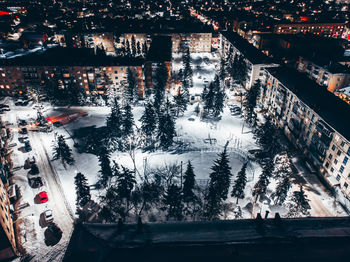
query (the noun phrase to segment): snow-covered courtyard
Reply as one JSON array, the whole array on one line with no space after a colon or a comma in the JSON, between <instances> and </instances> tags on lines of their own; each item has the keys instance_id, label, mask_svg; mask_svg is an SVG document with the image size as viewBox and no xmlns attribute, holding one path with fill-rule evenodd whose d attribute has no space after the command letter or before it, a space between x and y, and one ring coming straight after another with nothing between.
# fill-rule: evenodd
<instances>
[{"instance_id":1,"label":"snow-covered courtyard","mask_svg":"<svg viewBox=\"0 0 350 262\"><path fill-rule=\"evenodd\" d=\"M48 104L43 104L42 114L47 118L52 118L64 115L80 115L70 122L59 127L54 127L53 132L39 132L29 131L27 135L33 150L28 152L22 151L23 145L18 138L25 136L18 133L18 120L26 120L29 126L34 122L37 116L37 110L32 103L25 107L15 106L13 99L5 98L11 110L2 115L2 120L11 129L12 135L13 151L11 155L14 169L12 180L20 189L21 196L19 205L27 203L30 205L18 211L19 215L16 224L20 234L20 242L28 254L41 253L42 257L36 256L41 261L51 256L55 257L63 251L70 237L73 221L76 217L76 192L74 181L76 173L81 172L86 176L91 187L92 199L99 204L101 192L93 187L97 182L100 168L97 155L81 152L74 145L80 143L79 139L73 135L78 130L85 127L100 127L106 125L106 119L110 113L110 107L53 107ZM282 215L286 214L287 210L285 206L278 206L267 196L255 203L252 191L262 171L260 164L248 158L248 151L260 148L255 139L251 129L243 124L243 119L241 115L232 116L229 106L235 105L240 106L238 98L230 98L225 101L224 111L219 121L205 121L195 112L196 102L189 105L184 113L176 119L176 134L174 141L178 148L167 151L159 150L153 151L135 150L134 161L128 152L115 151L111 154L110 159L141 174L145 174L148 170L175 164L184 169L190 159L194 169L198 185L207 185L214 161L223 150L226 143L232 175L231 184L244 163L247 163L247 184L245 190L245 198L239 201L239 205L242 209L242 218L254 218L258 212L263 213L268 210L272 214L278 212ZM342 216L347 214L321 183L315 175L310 173L304 166L301 160L296 156L291 159L296 171L295 176L300 176L307 196L310 200L310 216ZM190 95L200 95L204 85L213 80L219 59L216 55L205 54L192 56L194 77L193 86L190 90ZM55 221L63 231L63 236L60 242L52 247L48 246L44 239L45 228L42 224L41 214L48 209L52 209ZM75 164L64 166L60 160L53 160L53 144L59 135L63 135L72 151ZM44 185L39 188L31 188L28 183L27 176L28 171L23 168L24 162L29 157L35 157L40 173L44 180ZM139 120L144 110L144 106L138 105L131 108L137 128L141 125ZM36 194L43 190L47 191L49 200L46 204L36 204L34 200ZM173 70L178 71L181 66L181 57L174 57ZM271 195L276 187L276 181L272 180L267 189L267 195ZM229 196L227 202L235 205L236 199ZM234 218L233 213L229 211L225 218ZM298 189L298 184L293 184L290 192Z\"/></svg>"}]
</instances>

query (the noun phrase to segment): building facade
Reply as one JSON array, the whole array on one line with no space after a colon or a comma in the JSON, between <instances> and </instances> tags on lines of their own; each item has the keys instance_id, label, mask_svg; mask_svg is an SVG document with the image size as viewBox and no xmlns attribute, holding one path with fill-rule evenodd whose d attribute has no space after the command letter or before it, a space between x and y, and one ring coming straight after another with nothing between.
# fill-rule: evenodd
<instances>
[{"instance_id":1,"label":"building facade","mask_svg":"<svg viewBox=\"0 0 350 262\"><path fill-rule=\"evenodd\" d=\"M314 34L318 36L330 37L335 38L341 38L345 27L345 23L339 23L341 22L337 23L293 23L279 24L275 25L275 29L274 32L278 34L292 34L305 33L303 34L309 33Z\"/></svg>"},{"instance_id":2,"label":"building facade","mask_svg":"<svg viewBox=\"0 0 350 262\"><path fill-rule=\"evenodd\" d=\"M337 90L347 86L350 84L350 74L348 68L342 65L335 62L331 62L327 65L321 65L314 62L306 58L300 57L297 65L297 69L301 72L306 73L309 77L315 81L320 85L326 87L330 92L334 92Z\"/></svg>"},{"instance_id":3,"label":"building facade","mask_svg":"<svg viewBox=\"0 0 350 262\"><path fill-rule=\"evenodd\" d=\"M175 53L181 52L187 48L189 48L190 52L192 53L196 53L211 52L212 44L212 33L173 33L172 35L171 33L172 41L172 52Z\"/></svg>"},{"instance_id":4,"label":"building facade","mask_svg":"<svg viewBox=\"0 0 350 262\"><path fill-rule=\"evenodd\" d=\"M266 87L263 97L263 104L273 118L276 125L283 129L285 135L296 147L300 149L309 160L329 186L337 192L341 193L344 198L343 204L349 208L350 192L350 164L348 160L350 157L350 139L349 125L343 117L350 114L350 109L348 105L326 90L322 88L304 75L292 69L279 67L281 68L268 68L265 70L266 74Z\"/></svg>"},{"instance_id":5,"label":"building facade","mask_svg":"<svg viewBox=\"0 0 350 262\"><path fill-rule=\"evenodd\" d=\"M0 260L4 260L6 259L13 258L16 254L16 243L13 224L12 217L9 208L10 202L8 197L7 190L1 178L0 180Z\"/></svg>"},{"instance_id":6,"label":"building facade","mask_svg":"<svg viewBox=\"0 0 350 262\"><path fill-rule=\"evenodd\" d=\"M88 96L92 91L103 95L111 88L117 95L121 94L126 83L127 77L127 67L133 70L136 77L138 88L138 93L143 96L144 87L143 64L130 66L126 65L111 66L105 65L107 66L6 66L0 67L0 92L4 94L11 95L20 94L25 91L31 86L44 86L50 84L57 85L61 89L70 88L74 87L79 89L83 89Z\"/></svg>"}]
</instances>

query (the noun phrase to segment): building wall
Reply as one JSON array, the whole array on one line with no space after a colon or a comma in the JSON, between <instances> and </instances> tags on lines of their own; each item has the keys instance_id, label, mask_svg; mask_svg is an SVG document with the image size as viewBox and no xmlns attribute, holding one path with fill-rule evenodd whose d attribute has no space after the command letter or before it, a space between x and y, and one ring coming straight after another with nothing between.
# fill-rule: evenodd
<instances>
[{"instance_id":1,"label":"building wall","mask_svg":"<svg viewBox=\"0 0 350 262\"><path fill-rule=\"evenodd\" d=\"M338 185L346 197L350 198L350 164L348 160L350 157L350 142L345 139L335 130L324 121L321 117L305 104L292 92L281 83L273 76L266 71L267 78L266 83L266 92L263 100L263 104L273 118L273 120L284 132L287 138L306 155L331 187L335 186L333 181L338 181Z\"/></svg>"},{"instance_id":2,"label":"building wall","mask_svg":"<svg viewBox=\"0 0 350 262\"><path fill-rule=\"evenodd\" d=\"M181 52L184 48L189 48L191 53L211 52L212 42L212 33L175 33L171 35L172 39L172 52L175 53Z\"/></svg>"},{"instance_id":3,"label":"building wall","mask_svg":"<svg viewBox=\"0 0 350 262\"><path fill-rule=\"evenodd\" d=\"M0 227L1 225L0 232L0 241L1 239L0 248L0 260L10 258L16 255L16 245L14 232L13 223L9 209L10 201L9 201L6 189L1 179L0 180Z\"/></svg>"},{"instance_id":4,"label":"building wall","mask_svg":"<svg viewBox=\"0 0 350 262\"><path fill-rule=\"evenodd\" d=\"M58 84L60 88L69 88L76 87L83 88L88 96L92 90L101 94L106 94L107 89L111 87L115 88L116 93L119 94L122 92L123 86L126 82L127 72L127 66L101 66L97 67L87 66L63 66L19 67L8 66L0 68L0 91L5 94L12 95L16 93L25 91L28 86L44 85L51 81ZM138 92L143 94L144 86L142 65L130 66L136 73L136 77L138 84Z\"/></svg>"},{"instance_id":5,"label":"building wall","mask_svg":"<svg viewBox=\"0 0 350 262\"><path fill-rule=\"evenodd\" d=\"M341 38L345 27L345 23L314 23L310 24L277 24L275 27L275 33L280 34L289 34L308 33L312 33L316 35L321 36L337 38Z\"/></svg>"},{"instance_id":6,"label":"building wall","mask_svg":"<svg viewBox=\"0 0 350 262\"><path fill-rule=\"evenodd\" d=\"M298 71L306 73L310 79L312 79L318 83L319 85L327 87L327 89L331 92L333 92L344 87L347 87L350 83L350 74L340 73L332 73L327 70L326 69L315 64L301 57L300 56L297 67Z\"/></svg>"}]
</instances>

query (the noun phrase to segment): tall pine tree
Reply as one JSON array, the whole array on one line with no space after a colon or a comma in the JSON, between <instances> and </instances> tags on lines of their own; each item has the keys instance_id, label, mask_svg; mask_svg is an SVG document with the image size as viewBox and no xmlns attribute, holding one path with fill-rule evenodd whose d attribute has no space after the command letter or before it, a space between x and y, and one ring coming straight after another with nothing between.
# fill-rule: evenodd
<instances>
[{"instance_id":1,"label":"tall pine tree","mask_svg":"<svg viewBox=\"0 0 350 262\"><path fill-rule=\"evenodd\" d=\"M220 214L222 210L223 201L227 199L229 189L230 185L231 173L231 167L229 166L229 162L227 152L227 143L224 148L224 151L220 154L218 159L214 161L214 165L211 168L212 172L210 174L210 179L208 193L206 196L206 205L205 216L209 219L216 219Z\"/></svg>"},{"instance_id":2,"label":"tall pine tree","mask_svg":"<svg viewBox=\"0 0 350 262\"><path fill-rule=\"evenodd\" d=\"M120 137L121 135L122 114L120 108L119 104L117 99L114 99L111 110L111 114L107 117L107 122L106 124L109 131L111 137Z\"/></svg>"},{"instance_id":3,"label":"tall pine tree","mask_svg":"<svg viewBox=\"0 0 350 262\"><path fill-rule=\"evenodd\" d=\"M291 186L290 179L287 177L285 177L277 184L276 191L273 195L275 204L280 205L282 205L286 199L287 197L288 192Z\"/></svg>"},{"instance_id":4,"label":"tall pine tree","mask_svg":"<svg viewBox=\"0 0 350 262\"><path fill-rule=\"evenodd\" d=\"M302 215L307 216L311 215L310 214L309 210L311 209L309 202L310 201L307 197L303 189L302 185L300 185L300 189L299 191L295 191L294 190L293 195L291 198L291 202L289 206L289 211L287 215L289 217L298 217Z\"/></svg>"},{"instance_id":5,"label":"tall pine tree","mask_svg":"<svg viewBox=\"0 0 350 262\"><path fill-rule=\"evenodd\" d=\"M173 143L173 139L175 135L175 123L172 117L169 112L165 111L167 112L163 112L159 115L158 130L158 137L160 145L163 149L168 149Z\"/></svg>"},{"instance_id":6,"label":"tall pine tree","mask_svg":"<svg viewBox=\"0 0 350 262\"><path fill-rule=\"evenodd\" d=\"M149 102L146 106L143 114L140 119L141 123L141 129L148 139L152 139L152 138L155 134L155 133L157 126L157 118L156 113L152 104L152 103Z\"/></svg>"},{"instance_id":7,"label":"tall pine tree","mask_svg":"<svg viewBox=\"0 0 350 262\"><path fill-rule=\"evenodd\" d=\"M54 147L54 151L53 156L54 160L61 159L63 165L65 166L66 163L70 165L74 164L74 158L72 157L72 153L70 148L69 147L66 143L65 139L63 135L59 135L61 136L58 136L57 143Z\"/></svg>"},{"instance_id":8,"label":"tall pine tree","mask_svg":"<svg viewBox=\"0 0 350 262\"><path fill-rule=\"evenodd\" d=\"M130 105L128 104L127 104L123 107L122 120L122 136L125 137L133 134L134 120Z\"/></svg>"},{"instance_id":9,"label":"tall pine tree","mask_svg":"<svg viewBox=\"0 0 350 262\"><path fill-rule=\"evenodd\" d=\"M99 177L98 182L98 186L105 188L109 184L111 179L113 176L112 167L111 169L110 160L110 156L108 150L104 147L102 147L98 155L99 162L100 166Z\"/></svg>"},{"instance_id":10,"label":"tall pine tree","mask_svg":"<svg viewBox=\"0 0 350 262\"><path fill-rule=\"evenodd\" d=\"M90 187L86 178L83 174L79 172L75 177L75 185L77 197L76 202L77 206L83 207L91 198L90 189Z\"/></svg>"},{"instance_id":11,"label":"tall pine tree","mask_svg":"<svg viewBox=\"0 0 350 262\"><path fill-rule=\"evenodd\" d=\"M193 190L194 190L195 182L195 176L194 172L193 167L190 161L188 161L187 169L186 170L184 174L183 190L182 188L184 202L187 203L194 202L196 198L196 197Z\"/></svg>"},{"instance_id":12,"label":"tall pine tree","mask_svg":"<svg viewBox=\"0 0 350 262\"><path fill-rule=\"evenodd\" d=\"M238 200L241 199L243 199L245 195L244 191L246 184L247 180L246 175L247 162L245 163L244 163L240 171L238 172L237 177L234 183L231 194L232 197L236 197L236 204L238 204Z\"/></svg>"},{"instance_id":13,"label":"tall pine tree","mask_svg":"<svg viewBox=\"0 0 350 262\"><path fill-rule=\"evenodd\" d=\"M182 196L181 192L181 188L177 185L171 184L167 188L163 198L163 203L165 206L167 210L167 219L172 218L176 219L177 220L181 220L183 217L183 213L182 215L183 209Z\"/></svg>"}]
</instances>

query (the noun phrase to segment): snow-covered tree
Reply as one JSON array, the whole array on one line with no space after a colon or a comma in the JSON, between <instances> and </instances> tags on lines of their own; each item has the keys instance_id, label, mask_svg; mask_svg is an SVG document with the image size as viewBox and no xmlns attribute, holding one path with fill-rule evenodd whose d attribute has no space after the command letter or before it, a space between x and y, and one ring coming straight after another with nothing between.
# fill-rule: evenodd
<instances>
[{"instance_id":1,"label":"snow-covered tree","mask_svg":"<svg viewBox=\"0 0 350 262\"><path fill-rule=\"evenodd\" d=\"M158 137L160 145L163 149L168 149L173 143L173 139L175 135L175 123L172 117L169 112L161 112L159 116L158 129Z\"/></svg>"},{"instance_id":2,"label":"snow-covered tree","mask_svg":"<svg viewBox=\"0 0 350 262\"><path fill-rule=\"evenodd\" d=\"M75 186L77 197L76 202L77 206L83 207L91 198L90 189L90 187L86 178L83 174L79 172L75 177Z\"/></svg>"},{"instance_id":3,"label":"snow-covered tree","mask_svg":"<svg viewBox=\"0 0 350 262\"><path fill-rule=\"evenodd\" d=\"M194 172L193 167L190 161L188 161L187 169L186 170L184 174L184 179L182 191L183 195L183 199L185 203L195 202L196 197L194 193L195 180L195 176Z\"/></svg>"},{"instance_id":4,"label":"snow-covered tree","mask_svg":"<svg viewBox=\"0 0 350 262\"><path fill-rule=\"evenodd\" d=\"M218 218L222 210L222 205L223 201L227 199L229 189L230 185L231 173L231 167L229 166L229 162L227 152L227 144L226 144L222 153L220 154L218 159L214 161L214 165L211 168L212 172L210 174L210 180L209 184L208 193L206 196L206 204L205 217L209 219L213 219Z\"/></svg>"},{"instance_id":5,"label":"snow-covered tree","mask_svg":"<svg viewBox=\"0 0 350 262\"><path fill-rule=\"evenodd\" d=\"M236 197L236 204L238 204L238 200L241 199L243 199L245 195L244 191L246 184L247 180L246 173L247 163L248 162L244 163L240 171L238 172L236 180L234 182L233 189L232 187L231 195L232 197Z\"/></svg>"},{"instance_id":6,"label":"snow-covered tree","mask_svg":"<svg viewBox=\"0 0 350 262\"><path fill-rule=\"evenodd\" d=\"M183 217L183 208L182 195L181 188L175 184L171 184L166 190L164 195L163 198L163 203L167 211L167 219L172 218L176 219L177 220L181 220Z\"/></svg>"},{"instance_id":7,"label":"snow-covered tree","mask_svg":"<svg viewBox=\"0 0 350 262\"><path fill-rule=\"evenodd\" d=\"M182 60L183 62L183 81L186 81L188 85L188 86L192 86L193 82L192 75L193 77L193 72L191 66L191 61L190 52L189 48L186 48L185 52L183 52Z\"/></svg>"},{"instance_id":8,"label":"snow-covered tree","mask_svg":"<svg viewBox=\"0 0 350 262\"><path fill-rule=\"evenodd\" d=\"M174 97L176 105L176 114L178 117L180 113L181 114L186 111L187 105L187 101L184 96L185 95L181 93L179 94L178 95Z\"/></svg>"},{"instance_id":9,"label":"snow-covered tree","mask_svg":"<svg viewBox=\"0 0 350 262\"><path fill-rule=\"evenodd\" d=\"M98 183L97 182L98 186L105 188L110 182L110 181L113 176L113 172L110 163L110 156L108 150L104 147L102 147L98 155L99 163L100 167Z\"/></svg>"},{"instance_id":10,"label":"snow-covered tree","mask_svg":"<svg viewBox=\"0 0 350 262\"><path fill-rule=\"evenodd\" d=\"M140 119L141 123L141 129L148 139L152 139L154 137L157 126L157 116L153 106L152 103L149 102L146 106L143 114Z\"/></svg>"},{"instance_id":11,"label":"snow-covered tree","mask_svg":"<svg viewBox=\"0 0 350 262\"><path fill-rule=\"evenodd\" d=\"M132 191L134 188L136 183L135 176L134 172L123 166L121 166L122 170L118 173L118 175L116 183L116 188L118 196L123 203L123 205L125 201L125 207L124 216L127 216L129 211L129 204L131 196Z\"/></svg>"},{"instance_id":12,"label":"snow-covered tree","mask_svg":"<svg viewBox=\"0 0 350 262\"><path fill-rule=\"evenodd\" d=\"M300 185L300 190L298 191L294 191L292 196L291 198L291 202L289 205L289 211L287 215L289 217L298 217L302 215L306 216L310 216L310 212L309 211L311 208L309 202L310 201L307 197L303 189L302 185Z\"/></svg>"},{"instance_id":13,"label":"snow-covered tree","mask_svg":"<svg viewBox=\"0 0 350 262\"><path fill-rule=\"evenodd\" d=\"M107 118L106 124L109 131L111 137L120 137L121 135L122 114L120 108L117 98L116 100L115 98L111 108L111 113Z\"/></svg>"},{"instance_id":14,"label":"snow-covered tree","mask_svg":"<svg viewBox=\"0 0 350 262\"><path fill-rule=\"evenodd\" d=\"M274 161L270 160L263 166L263 170L259 177L259 179L255 185L254 186L253 192L252 194L255 198L255 203L261 196L265 195L267 188L267 187L270 182L270 177L272 176L273 166L273 162Z\"/></svg>"},{"instance_id":15,"label":"snow-covered tree","mask_svg":"<svg viewBox=\"0 0 350 262\"><path fill-rule=\"evenodd\" d=\"M289 177L285 177L277 184L276 191L273 195L272 195L274 199L275 204L280 205L282 205L286 199L288 194L289 188L290 190L291 185Z\"/></svg>"},{"instance_id":16,"label":"snow-covered tree","mask_svg":"<svg viewBox=\"0 0 350 262\"><path fill-rule=\"evenodd\" d=\"M128 103L123 107L122 120L122 136L125 137L133 134L134 120L130 105Z\"/></svg>"},{"instance_id":17,"label":"snow-covered tree","mask_svg":"<svg viewBox=\"0 0 350 262\"><path fill-rule=\"evenodd\" d=\"M245 101L243 104L244 107L246 112L245 119L246 122L251 124L251 125L255 126L257 117L255 110L257 104L257 100L258 100L260 94L261 84L260 80L258 79L254 84L247 92L246 96Z\"/></svg>"},{"instance_id":18,"label":"snow-covered tree","mask_svg":"<svg viewBox=\"0 0 350 262\"><path fill-rule=\"evenodd\" d=\"M58 136L58 137L56 146L55 144L53 150L53 158L54 160L61 159L63 165L65 166L66 163L70 165L74 164L74 159L72 155L72 152L68 145L66 143L65 139L63 135L62 135Z\"/></svg>"}]
</instances>

